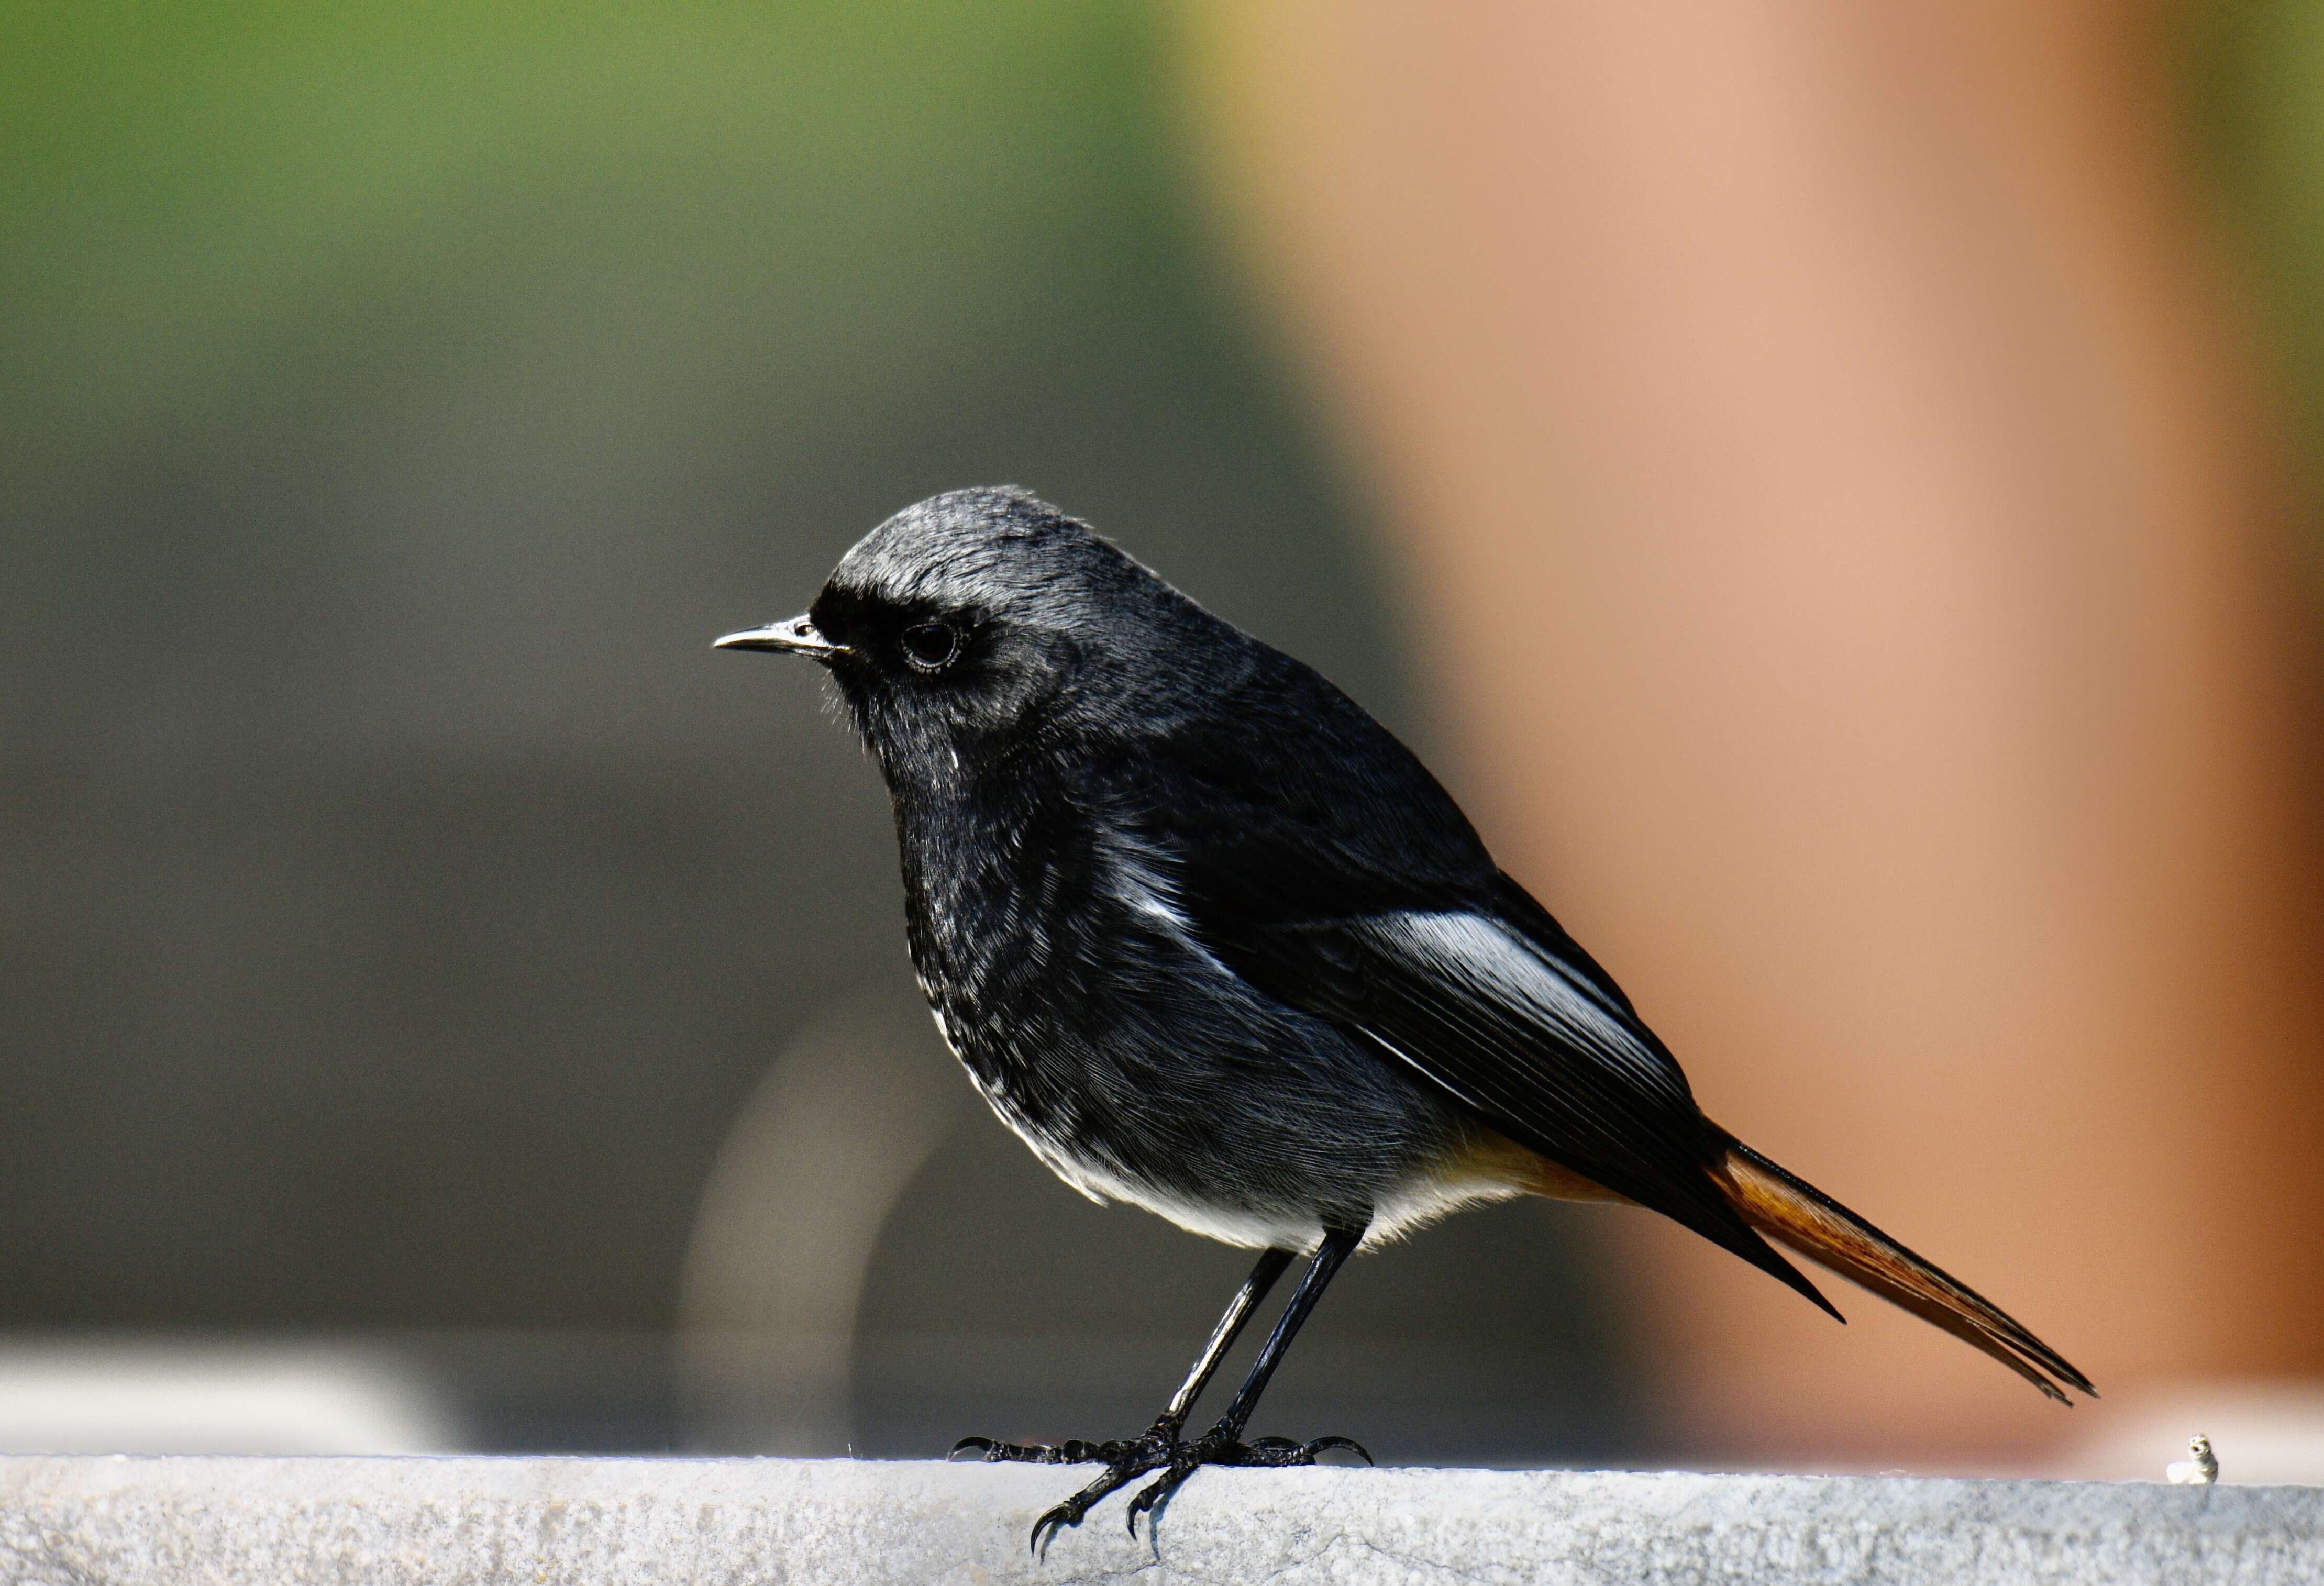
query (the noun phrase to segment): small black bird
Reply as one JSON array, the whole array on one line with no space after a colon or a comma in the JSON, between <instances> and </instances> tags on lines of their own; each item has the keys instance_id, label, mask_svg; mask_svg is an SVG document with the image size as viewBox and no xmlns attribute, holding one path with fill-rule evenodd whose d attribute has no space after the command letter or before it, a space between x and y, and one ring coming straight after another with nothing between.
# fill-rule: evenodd
<instances>
[{"instance_id":1,"label":"small black bird","mask_svg":"<svg viewBox=\"0 0 2324 1586\"><path fill-rule=\"evenodd\" d=\"M1185 1381L1150 1428L1130 1440L1036 1446L964 1439L989 1460L1104 1463L1103 1473L1036 1524L1035 1546L1139 1474L1161 1472L1131 1500L1130 1528L1202 1464L1300 1465L1349 1440L1243 1439L1253 1408L1288 1346L1344 1259L1466 1204L1523 1194L1635 1203L1663 1213L1840 1314L1763 1234L1831 1268L1992 1356L2062 1404L2061 1383L2092 1393L2083 1374L1999 1309L1706 1119L1676 1061L1609 975L1494 861L1452 798L1397 739L1313 669L1213 616L1078 521L1019 489L989 487L943 493L898 513L851 549L804 616L718 639L718 647L805 655L828 668L890 789L899 842L911 954L940 1030L994 1110L1062 1179L1096 1200L1128 1200L1198 1233L1263 1252ZM1239 1392L1215 1426L1186 1439L1189 1411L1247 1320L1298 1252L1313 1259Z\"/></svg>"}]
</instances>

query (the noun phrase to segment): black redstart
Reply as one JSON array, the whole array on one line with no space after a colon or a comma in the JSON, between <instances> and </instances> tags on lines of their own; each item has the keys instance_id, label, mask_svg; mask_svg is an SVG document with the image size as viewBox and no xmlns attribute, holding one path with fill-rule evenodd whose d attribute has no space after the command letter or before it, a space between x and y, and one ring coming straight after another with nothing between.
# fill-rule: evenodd
<instances>
[{"instance_id":1,"label":"black redstart","mask_svg":"<svg viewBox=\"0 0 2324 1586\"><path fill-rule=\"evenodd\" d=\"M1405 746L1319 674L1210 613L1077 521L1021 490L949 492L897 513L847 553L805 616L718 639L718 647L802 654L827 668L890 788L900 850L911 954L942 1034L994 1110L1063 1180L1094 1198L1140 1204L1191 1231L1262 1252L1183 1385L1150 1428L1129 1440L1027 1446L966 1438L988 1460L1104 1463L1103 1473L1036 1524L1035 1546L1139 1474L1160 1472L1130 1502L1130 1527L1203 1464L1296 1465L1349 1440L1243 1439L1253 1407L1296 1333L1345 1259L1467 1204L1521 1194L1636 1203L1667 1215L1840 1314L1767 1239L1821 1263L1986 1352L2060 1402L2086 1378L2009 1315L1706 1119L1676 1061L1609 975L1494 861L1454 801ZM1312 1260L1238 1393L1216 1425L1189 1440L1185 1423L1222 1355L1297 1252Z\"/></svg>"}]
</instances>

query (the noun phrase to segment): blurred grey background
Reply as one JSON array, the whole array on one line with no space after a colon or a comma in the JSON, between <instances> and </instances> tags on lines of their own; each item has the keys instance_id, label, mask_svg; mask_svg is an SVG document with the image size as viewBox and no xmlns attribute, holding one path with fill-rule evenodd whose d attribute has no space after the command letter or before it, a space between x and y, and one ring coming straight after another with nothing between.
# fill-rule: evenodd
<instances>
[{"instance_id":1,"label":"blurred grey background","mask_svg":"<svg viewBox=\"0 0 2324 1586\"><path fill-rule=\"evenodd\" d=\"M1058 1185L976 1103L917 1010L882 793L806 673L710 653L713 634L801 608L840 551L886 512L940 487L1021 481L1095 522L1200 598L1322 669L1425 745L1362 515L1210 249L1167 118L1163 15L1152 7L1038 5L10 7L0 57L0 1392L118 1362L330 1358L390 1397L299 1445L937 1452L961 1434L1108 1437L1142 1425L1176 1381L1247 1262L1136 1213L1097 1210ZM1611 1411L1625 1373L1571 1217L1500 1207L1357 1266L1290 1362L1260 1431L1355 1434L1390 1460L1603 1458L1650 1434ZM163 1442L282 1441L189 1411ZM784 1095L853 1131L808 1129L817 1171L799 1173Z\"/></svg>"}]
</instances>

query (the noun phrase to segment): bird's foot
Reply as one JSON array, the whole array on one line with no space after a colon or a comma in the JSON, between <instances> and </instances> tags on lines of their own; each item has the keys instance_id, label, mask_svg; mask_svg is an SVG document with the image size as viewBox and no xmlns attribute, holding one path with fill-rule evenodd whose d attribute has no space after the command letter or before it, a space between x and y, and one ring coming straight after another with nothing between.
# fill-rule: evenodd
<instances>
[{"instance_id":1,"label":"bird's foot","mask_svg":"<svg viewBox=\"0 0 2324 1586\"><path fill-rule=\"evenodd\" d=\"M1102 1462L1110 1462L1131 1444L1118 1441L1095 1443L1074 1439L1054 1444L1006 1443L975 1434L962 1438L946 1455L947 1462L973 1452L980 1462L1080 1463Z\"/></svg>"},{"instance_id":2,"label":"bird's foot","mask_svg":"<svg viewBox=\"0 0 2324 1586\"><path fill-rule=\"evenodd\" d=\"M1005 1443L976 1435L962 1439L952 1451L952 1458L973 1451L985 1462L1103 1463L1106 1471L1071 1498L1043 1514L1033 1528L1031 1542L1037 1555L1065 1526L1077 1526L1091 1508L1135 1477L1168 1463L1175 1451L1186 1446L1179 1438L1180 1427L1165 1416L1138 1438L1095 1443L1073 1439L1056 1444Z\"/></svg>"},{"instance_id":3,"label":"bird's foot","mask_svg":"<svg viewBox=\"0 0 2324 1586\"><path fill-rule=\"evenodd\" d=\"M1271 1435L1245 1443L1222 1425L1191 1442L1178 1443L1157 1467L1161 1474L1133 1496L1128 1507L1127 1522L1131 1535L1135 1537L1139 1515L1150 1513L1149 1535L1164 1508L1196 1469L1206 1464L1267 1467L1313 1465L1321 1452L1337 1450L1353 1453L1369 1464L1374 1463L1368 1451L1353 1440L1343 1436L1328 1436L1304 1443Z\"/></svg>"},{"instance_id":4,"label":"bird's foot","mask_svg":"<svg viewBox=\"0 0 2324 1586\"><path fill-rule=\"evenodd\" d=\"M1049 1463L1103 1462L1104 1471L1069 1498L1043 1514L1033 1527L1030 1542L1037 1555L1065 1528L1076 1526L1103 1498L1143 1474L1162 1472L1131 1499L1127 1518L1130 1534L1136 1535L1138 1516L1150 1512L1156 1515L1194 1471L1204 1465L1287 1466L1313 1464L1321 1452L1350 1451L1370 1464L1370 1456L1360 1444L1345 1437L1327 1437L1303 1443L1275 1436L1245 1443L1224 1426L1214 1427L1192 1442L1181 1439L1178 1427L1160 1420L1139 1438L1095 1443L1072 1439L1057 1444L1012 1444L982 1437L964 1438L953 1449L954 1455L973 1451L984 1461Z\"/></svg>"}]
</instances>

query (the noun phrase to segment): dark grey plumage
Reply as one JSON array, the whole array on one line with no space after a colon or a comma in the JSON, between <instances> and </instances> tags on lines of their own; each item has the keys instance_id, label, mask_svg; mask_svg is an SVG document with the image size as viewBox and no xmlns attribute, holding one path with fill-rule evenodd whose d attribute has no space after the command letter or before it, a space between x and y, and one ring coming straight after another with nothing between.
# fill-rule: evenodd
<instances>
[{"instance_id":1,"label":"dark grey plumage","mask_svg":"<svg viewBox=\"0 0 2324 1586\"><path fill-rule=\"evenodd\" d=\"M816 630L849 650L831 669L894 798L914 959L946 1038L1003 1118L1068 1182L1096 1196L1129 1200L1231 1243L1311 1248L1328 1224L1391 1236L1470 1199L1516 1193L1505 1183L1462 1175L1488 1119L1516 1137L1570 1138L1567 1166L1648 1204L1668 1200L1780 1265L1702 1177L1715 1148L1680 1073L1599 968L1499 872L1457 806L1401 744L1314 670L1214 617L1075 521L1020 491L972 489L939 496L892 517L846 555L810 613ZM1566 1026L1554 1083L1600 1117L1520 1119L1530 1109L1467 1062L1430 1063L1449 1011L1519 1065L1543 1065L1531 1028L1550 1018ZM952 627L963 649L937 669L913 663L899 647L903 630L935 622Z\"/></svg>"},{"instance_id":2,"label":"dark grey plumage","mask_svg":"<svg viewBox=\"0 0 2324 1586\"><path fill-rule=\"evenodd\" d=\"M973 650L958 660L959 687L928 708L939 680L835 669L856 722L881 763L895 799L913 958L945 1037L997 1111L1061 1176L1093 1197L1126 1199L1239 1245L1313 1247L1327 1221L1364 1229L1390 1203L1406 1200L1469 1130L1466 1118L1345 1032L1260 992L1228 970L1194 935L1184 910L1185 863L1171 829L1184 797L1152 774L1158 765L1202 775L1182 747L1221 698L1257 693L1258 649L1074 522L1018 494L969 491L938 498L890 520L847 557L814 610L819 630L875 643L878 622L938 613L968 619ZM1279 715L1286 702L1253 697L1251 708Z\"/></svg>"}]
</instances>

